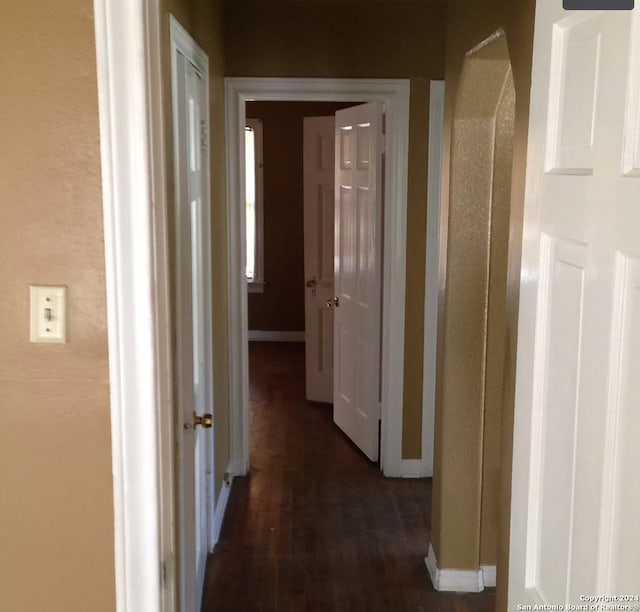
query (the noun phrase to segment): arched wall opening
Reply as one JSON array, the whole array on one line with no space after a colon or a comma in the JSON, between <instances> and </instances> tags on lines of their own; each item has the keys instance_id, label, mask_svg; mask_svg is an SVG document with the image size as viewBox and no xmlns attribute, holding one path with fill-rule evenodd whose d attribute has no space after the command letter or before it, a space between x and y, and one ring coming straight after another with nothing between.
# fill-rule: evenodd
<instances>
[{"instance_id":1,"label":"arched wall opening","mask_svg":"<svg viewBox=\"0 0 640 612\"><path fill-rule=\"evenodd\" d=\"M485 586L494 586L499 524L501 423L506 342L506 299L515 105L515 90L506 36L500 31L466 55L462 70L454 108L451 149L445 277L438 352L432 531L428 565L433 578L450 570L468 570L469 590L480 590Z\"/></svg>"}]
</instances>

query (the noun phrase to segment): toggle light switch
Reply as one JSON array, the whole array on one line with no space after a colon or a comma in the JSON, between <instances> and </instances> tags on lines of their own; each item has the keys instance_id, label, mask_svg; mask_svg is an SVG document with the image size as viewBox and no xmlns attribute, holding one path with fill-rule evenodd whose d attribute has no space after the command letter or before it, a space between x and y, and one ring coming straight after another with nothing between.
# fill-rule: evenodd
<instances>
[{"instance_id":1,"label":"toggle light switch","mask_svg":"<svg viewBox=\"0 0 640 612\"><path fill-rule=\"evenodd\" d=\"M66 287L60 286L35 286L30 286L31 315L30 338L31 343L66 343Z\"/></svg>"}]
</instances>

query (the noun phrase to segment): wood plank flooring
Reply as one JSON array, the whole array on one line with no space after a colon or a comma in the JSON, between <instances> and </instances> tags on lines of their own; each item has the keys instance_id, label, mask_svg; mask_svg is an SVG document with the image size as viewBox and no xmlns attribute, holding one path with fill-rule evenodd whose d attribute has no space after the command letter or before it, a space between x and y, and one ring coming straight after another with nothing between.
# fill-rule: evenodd
<instances>
[{"instance_id":1,"label":"wood plank flooring","mask_svg":"<svg viewBox=\"0 0 640 612\"><path fill-rule=\"evenodd\" d=\"M304 401L304 344L254 343L250 344L250 411L251 471L249 476L235 479L219 543L208 561L202 612L262 611L267 612L420 612L488 612L494 609L494 591L465 595L437 593L432 588L424 562L427 551L431 501L431 480L387 479L362 455L332 422L331 407Z\"/></svg>"}]
</instances>

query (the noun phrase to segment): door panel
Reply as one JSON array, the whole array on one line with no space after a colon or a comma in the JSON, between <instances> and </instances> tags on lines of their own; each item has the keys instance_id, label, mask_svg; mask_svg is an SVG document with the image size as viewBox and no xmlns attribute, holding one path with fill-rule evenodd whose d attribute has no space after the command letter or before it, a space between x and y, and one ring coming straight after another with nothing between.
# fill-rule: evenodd
<instances>
[{"instance_id":1,"label":"door panel","mask_svg":"<svg viewBox=\"0 0 640 612\"><path fill-rule=\"evenodd\" d=\"M176 196L175 207L175 243L176 273L175 282L178 412L177 426L179 506L178 516L181 610L187 612L200 608L208 546L208 524L213 513L213 502L211 481L213 470L213 430L195 426L194 416L211 412L213 395L210 338L211 333L209 267L210 260L208 161L208 75L177 50L172 72L174 112L174 143Z\"/></svg>"},{"instance_id":2,"label":"door panel","mask_svg":"<svg viewBox=\"0 0 640 612\"><path fill-rule=\"evenodd\" d=\"M638 11L565 11L553 3L537 3L524 228L516 383L509 597L509 608L529 604L581 604L580 595L636 594L640 589L640 531L637 520L640 504L633 468L640 460L637 437L640 433L640 385L628 373L640 363L639 313L637 263L640 258L640 175L634 174L638 124Z\"/></svg>"},{"instance_id":3,"label":"door panel","mask_svg":"<svg viewBox=\"0 0 640 612\"><path fill-rule=\"evenodd\" d=\"M326 307L326 301L334 296L334 271L333 267L334 237L334 117L308 117L304 119L304 246L305 290L306 392L306 398L311 401L331 403L333 398L333 312Z\"/></svg>"},{"instance_id":4,"label":"door panel","mask_svg":"<svg viewBox=\"0 0 640 612\"><path fill-rule=\"evenodd\" d=\"M336 115L335 242L335 295L337 299L334 309L336 337L334 363L337 382L334 393L334 421L372 461L378 460L379 421L380 415L379 392L380 370L380 327L382 182L382 104L370 103L340 111Z\"/></svg>"},{"instance_id":5,"label":"door panel","mask_svg":"<svg viewBox=\"0 0 640 612\"><path fill-rule=\"evenodd\" d=\"M612 426L611 449L613 453L612 460L614 467L609 487L611 513L604 524L610 526L610 566L606 568L609 587L616 593L638 593L640 560L640 548L637 544L640 540L640 495L637 487L630 484L637 481L637 468L639 459L638 444L640 437L640 420L637 415L640 395L640 379L637 374L640 361L640 259L617 255L617 284L614 303L615 307L614 334L612 344L612 390L615 420Z\"/></svg>"},{"instance_id":6,"label":"door panel","mask_svg":"<svg viewBox=\"0 0 640 612\"><path fill-rule=\"evenodd\" d=\"M566 439L567 432L574 432L578 418L579 359L582 336L583 303L586 249L583 245L555 239L543 235L542 241L546 267L540 273L546 296L541 308L546 335L539 349L545 353L546 373L545 396L540 399L546 406L544 418L535 427L536 438L534 444L542 449L537 463L532 466L534 482L540 482L537 497L537 521L534 528L540 535L535 573L540 592L545 601L563 601L570 555L570 541L572 510L572 484L574 480L575 439L573 435Z\"/></svg>"}]
</instances>

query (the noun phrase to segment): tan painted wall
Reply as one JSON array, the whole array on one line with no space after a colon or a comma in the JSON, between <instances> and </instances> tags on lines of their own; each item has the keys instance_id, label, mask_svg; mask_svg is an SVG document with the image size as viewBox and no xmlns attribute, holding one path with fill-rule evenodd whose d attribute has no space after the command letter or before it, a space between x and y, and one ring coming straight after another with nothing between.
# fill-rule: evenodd
<instances>
[{"instance_id":1,"label":"tan painted wall","mask_svg":"<svg viewBox=\"0 0 640 612\"><path fill-rule=\"evenodd\" d=\"M115 609L111 456L105 280L93 4L90 0L59 0L50 3L31 0L4 0L0 14L0 395L0 609L13 612L109 612ZM29 284L59 284L68 286L68 343L64 345L29 344Z\"/></svg>"},{"instance_id":2,"label":"tan painted wall","mask_svg":"<svg viewBox=\"0 0 640 612\"><path fill-rule=\"evenodd\" d=\"M443 567L473 568L480 564L495 564L497 514L495 473L499 471L499 438L502 379L502 344L504 340L504 297L511 179L511 144L513 137L514 94L506 41L503 37L466 60L456 102L451 150L451 186L449 196L447 266L443 324L439 340L442 364L438 371L437 439L445 442L435 448L445 455L437 462L434 516L448 515L446 509L465 507L466 511L455 524L439 522L441 542L439 561ZM451 549L461 551L451 566ZM482 56L488 51L493 57L487 60Z\"/></svg>"},{"instance_id":3,"label":"tan painted wall","mask_svg":"<svg viewBox=\"0 0 640 612\"><path fill-rule=\"evenodd\" d=\"M283 330L303 331L305 326L304 246L303 153L303 117L334 115L336 110L353 105L348 103L298 102L249 102L246 109L247 117L261 119L263 128L264 234L264 272L267 283L263 293L249 293L248 298L248 318L250 330Z\"/></svg>"},{"instance_id":4,"label":"tan painted wall","mask_svg":"<svg viewBox=\"0 0 640 612\"><path fill-rule=\"evenodd\" d=\"M510 215L515 97L512 74L508 74L502 98L496 116L495 145L495 167L493 177L493 189L489 257L488 298L484 403L484 415L482 445L482 486L480 528L480 565L495 565L497 560L497 546L499 534L499 500L501 457L501 420L504 403L504 359L506 335L505 308Z\"/></svg>"},{"instance_id":5,"label":"tan painted wall","mask_svg":"<svg viewBox=\"0 0 640 612\"><path fill-rule=\"evenodd\" d=\"M506 589L508 566L508 539L513 417L513 397L515 377L515 352L519 281L519 267L524 189L534 14L535 0L487 0L471 3L464 0L450 0L447 20L445 125L443 179L443 228L447 225L451 140L454 106L465 53L503 26L506 31L516 94L516 104L512 170L509 267L507 271L505 313L507 325L504 349L503 403L501 416L500 448L494 449L500 456L500 486L482 493L499 499L497 564L498 568L498 610L506 609ZM469 478L468 471L469 461L464 452L465 436L470 432L454 427L442 428L441 395L442 352L439 346L439 380L436 418L438 435L436 441L432 541L442 567L468 567L469 552L467 546L477 546L482 534L478 533L465 544L455 538L456 525L470 522L470 515L479 509L468 504L454 502L455 498L464 499L466 493L475 494L470 488L480 488L481 476L477 473ZM447 479L455 478L448 491L443 491L443 482ZM444 275L442 270L440 304L444 303ZM443 454L441 450L445 446L459 451ZM441 330L447 315L443 311L440 323ZM477 428L470 434L474 438L482 433ZM443 242L444 250L447 244L445 234ZM479 560L476 554L476 567ZM465 477L457 479L463 473Z\"/></svg>"},{"instance_id":6,"label":"tan painted wall","mask_svg":"<svg viewBox=\"0 0 640 612\"><path fill-rule=\"evenodd\" d=\"M173 228L174 193L171 88L169 33L169 13L173 14L208 56L210 76L210 135L211 157L212 239L213 309L215 419L215 483L214 495L218 494L229 460L230 435L229 430L228 361L226 243L226 186L224 120L224 65L222 3L216 0L161 0L164 73L164 100L167 161L167 201L169 216L169 226Z\"/></svg>"},{"instance_id":7,"label":"tan painted wall","mask_svg":"<svg viewBox=\"0 0 640 612\"><path fill-rule=\"evenodd\" d=\"M422 393L426 200L429 87L429 80L443 78L444 62L446 5L444 0L337 2L329 0L312 2L248 0L241 2L225 0L225 31L226 75L231 76L407 78L411 79L407 252L407 275L403 436L403 458L420 458Z\"/></svg>"}]
</instances>

